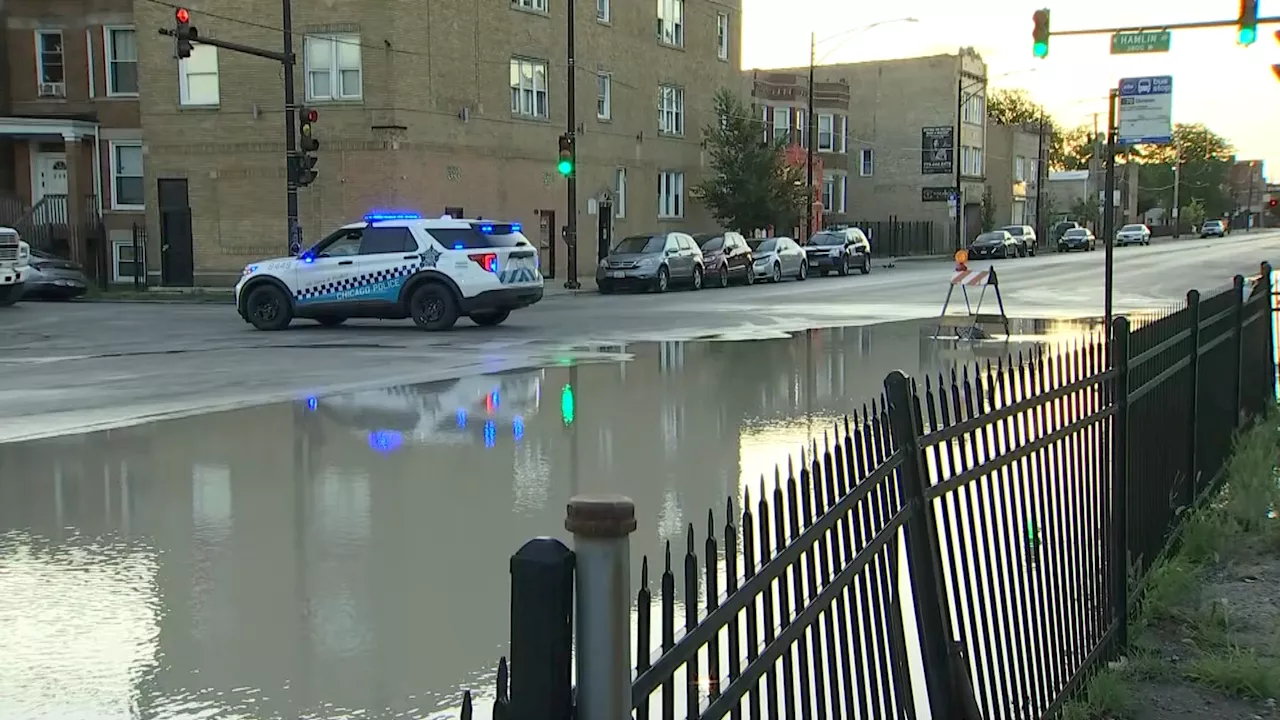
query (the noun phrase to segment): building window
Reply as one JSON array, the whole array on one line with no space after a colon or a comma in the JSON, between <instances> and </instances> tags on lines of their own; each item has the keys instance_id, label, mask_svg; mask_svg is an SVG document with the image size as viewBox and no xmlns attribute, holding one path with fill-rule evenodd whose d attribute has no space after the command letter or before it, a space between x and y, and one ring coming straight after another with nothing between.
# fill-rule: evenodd
<instances>
[{"instance_id":1,"label":"building window","mask_svg":"<svg viewBox=\"0 0 1280 720\"><path fill-rule=\"evenodd\" d=\"M972 177L983 177L983 152L982 148L967 146L961 146L961 168L962 174Z\"/></svg>"},{"instance_id":2,"label":"building window","mask_svg":"<svg viewBox=\"0 0 1280 720\"><path fill-rule=\"evenodd\" d=\"M518 8L540 12L548 12L548 0L511 0L511 5Z\"/></svg>"},{"instance_id":3,"label":"building window","mask_svg":"<svg viewBox=\"0 0 1280 720\"><path fill-rule=\"evenodd\" d=\"M615 217L619 219L625 218L626 212L627 182L627 172L625 167L618 167L615 170L614 194L615 192L614 209Z\"/></svg>"},{"instance_id":4,"label":"building window","mask_svg":"<svg viewBox=\"0 0 1280 720\"><path fill-rule=\"evenodd\" d=\"M846 213L847 176L843 174L835 175L835 192L833 198L833 202L832 213Z\"/></svg>"},{"instance_id":5,"label":"building window","mask_svg":"<svg viewBox=\"0 0 1280 720\"><path fill-rule=\"evenodd\" d=\"M861 152L861 165L860 174L864 177L869 177L873 175L874 169L874 153L872 149L868 148L864 148Z\"/></svg>"},{"instance_id":6,"label":"building window","mask_svg":"<svg viewBox=\"0 0 1280 720\"><path fill-rule=\"evenodd\" d=\"M145 200L142 144L138 143L120 143L112 142L110 146L112 208L119 210L138 210L143 208Z\"/></svg>"},{"instance_id":7,"label":"building window","mask_svg":"<svg viewBox=\"0 0 1280 720\"><path fill-rule=\"evenodd\" d=\"M597 20L604 23L610 22L610 0L597 0Z\"/></svg>"},{"instance_id":8,"label":"building window","mask_svg":"<svg viewBox=\"0 0 1280 720\"><path fill-rule=\"evenodd\" d=\"M183 106L217 106L220 101L220 94L217 47L195 43L189 58L179 59L180 101Z\"/></svg>"},{"instance_id":9,"label":"building window","mask_svg":"<svg viewBox=\"0 0 1280 720\"><path fill-rule=\"evenodd\" d=\"M833 129L834 127L834 116L830 114L817 114L818 138L818 144L817 149L820 151L833 151L835 146Z\"/></svg>"},{"instance_id":10,"label":"building window","mask_svg":"<svg viewBox=\"0 0 1280 720\"><path fill-rule=\"evenodd\" d=\"M307 75L306 94L308 100L358 100L362 98L362 59L359 35L328 35L324 36L306 36L305 41L305 63Z\"/></svg>"},{"instance_id":11,"label":"building window","mask_svg":"<svg viewBox=\"0 0 1280 720\"><path fill-rule=\"evenodd\" d=\"M104 32L107 63L107 91L109 96L134 96L138 94L137 52L136 35L133 27L105 27Z\"/></svg>"},{"instance_id":12,"label":"building window","mask_svg":"<svg viewBox=\"0 0 1280 720\"><path fill-rule=\"evenodd\" d=\"M844 213L848 212L848 185L846 176L840 176L840 190L838 200L839 200L840 212Z\"/></svg>"},{"instance_id":13,"label":"building window","mask_svg":"<svg viewBox=\"0 0 1280 720\"><path fill-rule=\"evenodd\" d=\"M985 98L981 95L973 95L966 99L962 106L962 119L965 123L977 125L983 125L983 110L985 103Z\"/></svg>"},{"instance_id":14,"label":"building window","mask_svg":"<svg viewBox=\"0 0 1280 720\"><path fill-rule=\"evenodd\" d=\"M549 107L547 81L547 65L545 61L513 57L510 62L511 110L513 115L534 118L549 118Z\"/></svg>"},{"instance_id":15,"label":"building window","mask_svg":"<svg viewBox=\"0 0 1280 720\"><path fill-rule=\"evenodd\" d=\"M137 278L145 280L146 276L145 268L141 266L140 259L135 257L135 246L133 241L114 241L112 245L112 257L113 263L112 276L113 282L119 283L130 282Z\"/></svg>"},{"instance_id":16,"label":"building window","mask_svg":"<svg viewBox=\"0 0 1280 720\"><path fill-rule=\"evenodd\" d=\"M1014 164L1014 178L1015 182L1023 182L1026 178L1026 158L1022 156L1016 156Z\"/></svg>"},{"instance_id":17,"label":"building window","mask_svg":"<svg viewBox=\"0 0 1280 720\"><path fill-rule=\"evenodd\" d=\"M658 21L657 32L659 41L665 44L680 47L684 46L683 20L684 0L657 0Z\"/></svg>"},{"instance_id":18,"label":"building window","mask_svg":"<svg viewBox=\"0 0 1280 720\"><path fill-rule=\"evenodd\" d=\"M823 209L829 212L835 212L833 207L835 192L835 177L831 175L827 175L823 178L822 193L822 203Z\"/></svg>"},{"instance_id":19,"label":"building window","mask_svg":"<svg viewBox=\"0 0 1280 720\"><path fill-rule=\"evenodd\" d=\"M684 88L668 85L659 85L659 132L665 134L680 135L684 134Z\"/></svg>"},{"instance_id":20,"label":"building window","mask_svg":"<svg viewBox=\"0 0 1280 720\"><path fill-rule=\"evenodd\" d=\"M683 218L683 210L684 172L663 171L658 174L658 218Z\"/></svg>"},{"instance_id":21,"label":"building window","mask_svg":"<svg viewBox=\"0 0 1280 720\"><path fill-rule=\"evenodd\" d=\"M795 109L796 120L795 125L796 130L797 144L804 148L808 147L808 128L806 111L802 109Z\"/></svg>"},{"instance_id":22,"label":"building window","mask_svg":"<svg viewBox=\"0 0 1280 720\"><path fill-rule=\"evenodd\" d=\"M843 174L829 173L824 173L822 189L822 203L824 212L831 213L845 213L846 209L847 185L847 176Z\"/></svg>"},{"instance_id":23,"label":"building window","mask_svg":"<svg viewBox=\"0 0 1280 720\"><path fill-rule=\"evenodd\" d=\"M598 73L597 80L597 116L599 120L610 120L611 116L611 76L607 73Z\"/></svg>"},{"instance_id":24,"label":"building window","mask_svg":"<svg viewBox=\"0 0 1280 720\"><path fill-rule=\"evenodd\" d=\"M38 97L65 97L65 80L63 46L63 37L60 31L46 31L40 30L35 33L37 60Z\"/></svg>"},{"instance_id":25,"label":"building window","mask_svg":"<svg viewBox=\"0 0 1280 720\"><path fill-rule=\"evenodd\" d=\"M721 60L727 60L729 56L729 35L730 31L729 22L729 16L724 13L717 13L717 57Z\"/></svg>"},{"instance_id":26,"label":"building window","mask_svg":"<svg viewBox=\"0 0 1280 720\"><path fill-rule=\"evenodd\" d=\"M774 108L773 117L773 140L782 140L784 143L789 141L791 130L791 109L786 107Z\"/></svg>"},{"instance_id":27,"label":"building window","mask_svg":"<svg viewBox=\"0 0 1280 720\"><path fill-rule=\"evenodd\" d=\"M833 139L835 144L835 152L844 153L847 151L848 128L848 117L843 115L839 115L835 118L837 122L835 135Z\"/></svg>"}]
</instances>

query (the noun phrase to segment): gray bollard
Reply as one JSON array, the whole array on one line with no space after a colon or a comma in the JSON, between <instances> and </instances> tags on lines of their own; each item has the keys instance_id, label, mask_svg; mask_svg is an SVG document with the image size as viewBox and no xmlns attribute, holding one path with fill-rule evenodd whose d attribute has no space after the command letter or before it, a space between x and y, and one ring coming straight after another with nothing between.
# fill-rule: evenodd
<instances>
[{"instance_id":1,"label":"gray bollard","mask_svg":"<svg viewBox=\"0 0 1280 720\"><path fill-rule=\"evenodd\" d=\"M630 553L629 536L637 527L633 500L619 495L585 495L572 498L567 506L566 529L573 533L576 562L576 661L577 717L592 720L628 720L631 716L631 601L634 596L630 583Z\"/></svg>"}]
</instances>

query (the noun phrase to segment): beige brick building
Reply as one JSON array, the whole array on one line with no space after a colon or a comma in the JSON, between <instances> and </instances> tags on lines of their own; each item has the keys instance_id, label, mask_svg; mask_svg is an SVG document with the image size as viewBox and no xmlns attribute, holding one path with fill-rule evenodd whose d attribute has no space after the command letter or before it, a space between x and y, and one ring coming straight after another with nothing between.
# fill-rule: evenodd
<instances>
[{"instance_id":1,"label":"beige brick building","mask_svg":"<svg viewBox=\"0 0 1280 720\"><path fill-rule=\"evenodd\" d=\"M1041 234L1036 218L1036 200L1038 192L1037 158L1041 151L1040 128L1038 124L1011 126L1005 126L989 121L987 136L987 183L992 191L992 199L995 207L994 220L997 227L1004 225L1027 225L1037 228L1037 232Z\"/></svg>"},{"instance_id":2,"label":"beige brick building","mask_svg":"<svg viewBox=\"0 0 1280 720\"><path fill-rule=\"evenodd\" d=\"M962 178L966 235L975 235L981 223L981 202L986 179L985 152L987 130L985 109L986 65L976 52L966 47L956 54L849 64L819 66L815 72L815 112L818 116L818 150L825 166L822 193L829 223L896 220L933 222L932 248L941 252L954 244L954 220L949 216L947 196L956 186L957 162ZM768 98L758 86L755 101L766 108L761 112L777 128L780 114L772 108L785 106L793 124L798 112L801 127L807 98L807 67L756 72L774 86L793 85L795 90ZM926 153L936 139L938 148Z\"/></svg>"},{"instance_id":3,"label":"beige brick building","mask_svg":"<svg viewBox=\"0 0 1280 720\"><path fill-rule=\"evenodd\" d=\"M416 0L394 4L294 0L298 100L317 110L318 180L300 191L300 219L308 243L372 210L391 209L437 214L460 208L466 216L501 217L523 222L531 239L543 242L543 270L563 279L567 256L558 230L566 221L566 183L555 171L558 136L566 130L566 0L498 0L482 3L453 0ZM703 229L714 225L688 195L705 170L701 129L712 120L712 93L723 85L741 93L739 0L576 1L579 276L590 275L597 255L598 199L612 196L614 235L665 228ZM285 253L285 172L281 70L271 61L205 46L181 63L173 57L173 42L153 30L173 25L169 7L139 0L134 5L138 35L150 244L181 242L189 214L195 284L228 283L246 262ZM191 23L204 36L276 50L281 42L278 13L250 0L199 0L191 4Z\"/></svg>"}]
</instances>

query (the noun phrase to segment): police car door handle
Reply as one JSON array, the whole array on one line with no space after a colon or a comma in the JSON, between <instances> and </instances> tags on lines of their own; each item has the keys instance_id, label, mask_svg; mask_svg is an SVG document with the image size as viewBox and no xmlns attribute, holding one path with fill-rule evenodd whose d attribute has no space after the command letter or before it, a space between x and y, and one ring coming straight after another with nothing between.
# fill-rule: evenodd
<instances>
[{"instance_id":1,"label":"police car door handle","mask_svg":"<svg viewBox=\"0 0 1280 720\"><path fill-rule=\"evenodd\" d=\"M349 265L353 264L353 261L349 260L345 260L338 263L336 264L341 265Z\"/></svg>"},{"instance_id":2,"label":"police car door handle","mask_svg":"<svg viewBox=\"0 0 1280 720\"><path fill-rule=\"evenodd\" d=\"M404 255L402 259L410 260L419 259L419 256L415 254L407 254L409 255Z\"/></svg>"}]
</instances>

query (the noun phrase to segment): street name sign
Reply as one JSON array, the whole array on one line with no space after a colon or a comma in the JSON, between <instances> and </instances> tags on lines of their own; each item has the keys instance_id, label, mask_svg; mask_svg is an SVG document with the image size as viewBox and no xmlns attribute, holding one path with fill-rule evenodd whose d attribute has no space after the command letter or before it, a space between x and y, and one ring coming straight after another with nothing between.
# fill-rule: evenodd
<instances>
[{"instance_id":1,"label":"street name sign","mask_svg":"<svg viewBox=\"0 0 1280 720\"><path fill-rule=\"evenodd\" d=\"M1115 33L1111 37L1111 54L1124 54L1166 52L1170 51L1171 39L1171 32L1167 30L1160 31L1126 32Z\"/></svg>"},{"instance_id":2,"label":"street name sign","mask_svg":"<svg viewBox=\"0 0 1280 720\"><path fill-rule=\"evenodd\" d=\"M1170 144L1172 137L1172 76L1150 76L1121 79L1119 85L1119 103L1117 145L1125 146L1140 144Z\"/></svg>"}]
</instances>

